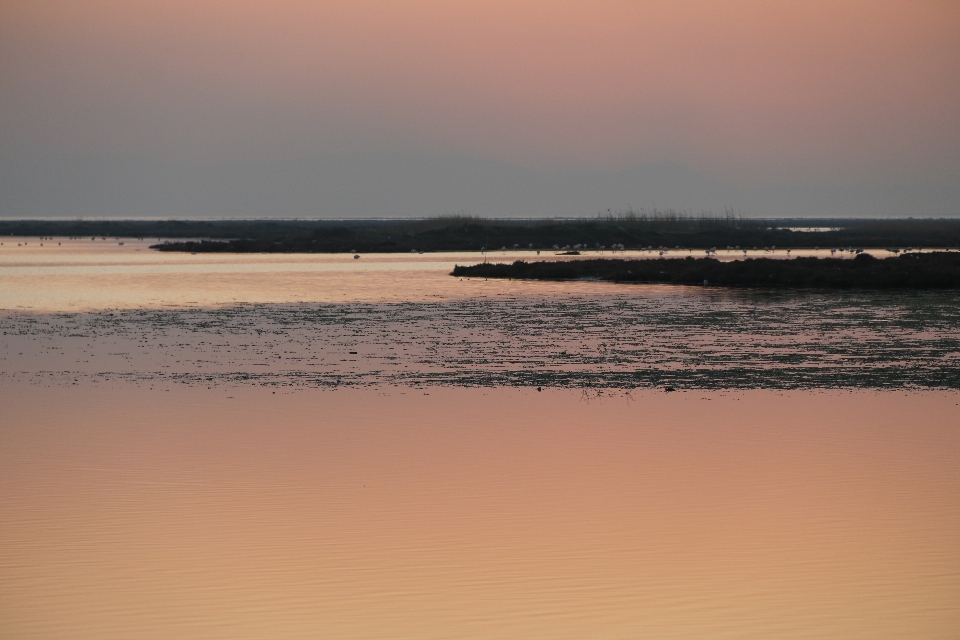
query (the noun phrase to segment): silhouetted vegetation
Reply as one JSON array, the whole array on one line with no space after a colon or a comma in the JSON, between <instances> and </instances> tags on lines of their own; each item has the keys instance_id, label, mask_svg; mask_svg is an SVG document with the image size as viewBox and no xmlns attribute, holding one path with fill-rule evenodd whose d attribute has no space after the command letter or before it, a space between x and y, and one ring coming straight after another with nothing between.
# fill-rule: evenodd
<instances>
[{"instance_id":1,"label":"silhouetted vegetation","mask_svg":"<svg viewBox=\"0 0 960 640\"><path fill-rule=\"evenodd\" d=\"M553 280L589 279L633 283L663 283L697 285L738 286L844 288L960 288L960 253L955 252L907 253L896 258L878 259L863 253L852 259L820 258L773 259L759 258L722 262L712 258L682 258L636 260L606 259L531 262L517 261L511 264L480 264L472 266L457 266L451 275L465 277Z\"/></svg>"},{"instance_id":2,"label":"silhouetted vegetation","mask_svg":"<svg viewBox=\"0 0 960 640\"><path fill-rule=\"evenodd\" d=\"M574 250L622 245L627 248L652 247L682 248L847 247L960 247L960 219L918 220L839 220L831 219L767 220L746 218L732 214L692 216L671 212L625 212L603 214L595 218L518 220L488 219L465 216L447 216L417 220L373 220L275 221L263 220L175 221L0 221L0 235L88 237L122 237L183 239L155 245L158 250L202 252L382 252L490 250L522 248Z\"/></svg>"}]
</instances>

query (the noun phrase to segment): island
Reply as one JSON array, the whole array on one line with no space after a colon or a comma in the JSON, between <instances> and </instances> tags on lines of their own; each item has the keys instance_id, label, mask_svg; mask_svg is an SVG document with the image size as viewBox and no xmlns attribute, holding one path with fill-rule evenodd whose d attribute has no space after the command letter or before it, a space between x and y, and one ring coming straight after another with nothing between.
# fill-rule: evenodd
<instances>
[{"instance_id":1,"label":"island","mask_svg":"<svg viewBox=\"0 0 960 640\"><path fill-rule=\"evenodd\" d=\"M735 287L774 287L852 289L941 289L960 288L960 252L939 251L926 253L910 252L894 257L878 259L867 253L861 253L852 258L831 258L799 257L791 259L753 258L723 261L710 257L623 259L615 258L529 262L518 260L512 263L486 263L469 266L456 266L450 275L459 277L565 281L578 280L592 280L625 283L651 283L687 285Z\"/></svg>"}]
</instances>

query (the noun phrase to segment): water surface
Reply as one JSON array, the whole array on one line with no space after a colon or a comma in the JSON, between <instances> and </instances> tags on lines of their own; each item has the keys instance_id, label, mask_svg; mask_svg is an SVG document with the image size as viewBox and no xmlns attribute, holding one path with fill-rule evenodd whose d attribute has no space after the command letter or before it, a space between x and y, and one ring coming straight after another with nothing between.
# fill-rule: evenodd
<instances>
[{"instance_id":1,"label":"water surface","mask_svg":"<svg viewBox=\"0 0 960 640\"><path fill-rule=\"evenodd\" d=\"M955 294L785 293L587 283L462 282L447 275L454 261L473 262L476 256L198 256L151 253L135 242L35 248L33 239L15 259L0 252L0 637L21 638L729 638L954 638L960 625L960 418L957 369L960 305Z\"/></svg>"}]
</instances>

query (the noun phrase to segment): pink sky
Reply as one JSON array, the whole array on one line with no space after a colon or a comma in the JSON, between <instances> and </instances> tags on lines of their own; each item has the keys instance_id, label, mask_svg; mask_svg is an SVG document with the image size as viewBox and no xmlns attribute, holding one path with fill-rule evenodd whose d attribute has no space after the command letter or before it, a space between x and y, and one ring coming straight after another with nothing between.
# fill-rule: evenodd
<instances>
[{"instance_id":1,"label":"pink sky","mask_svg":"<svg viewBox=\"0 0 960 640\"><path fill-rule=\"evenodd\" d=\"M411 151L507 161L542 169L617 169L644 162L676 162L744 189L803 182L846 185L904 182L955 184L960 174L960 4L952 0L763 1L567 2L535 0L448 2L396 0L382 2L117 0L63 2L14 0L0 7L0 144L27 154L121 152L177 161L204 162L235 158L281 158L331 151Z\"/></svg>"}]
</instances>

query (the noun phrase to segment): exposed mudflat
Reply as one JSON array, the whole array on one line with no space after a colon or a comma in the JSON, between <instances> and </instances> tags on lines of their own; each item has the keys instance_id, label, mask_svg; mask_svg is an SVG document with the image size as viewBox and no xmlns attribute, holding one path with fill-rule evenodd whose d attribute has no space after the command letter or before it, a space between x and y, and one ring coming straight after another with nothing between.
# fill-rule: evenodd
<instances>
[{"instance_id":1,"label":"exposed mudflat","mask_svg":"<svg viewBox=\"0 0 960 640\"><path fill-rule=\"evenodd\" d=\"M541 386L630 388L657 386L709 389L736 388L960 388L960 294L952 292L878 293L780 293L662 290L662 295L635 297L625 292L626 287L611 287L610 294L557 297L521 296L434 302L322 304L246 304L216 308L152 309L59 313L4 312L0 317L0 370L4 377L27 378L49 385L70 385L80 380L137 380L144 383L179 382L194 385L244 384L314 386L361 385Z\"/></svg>"}]
</instances>

